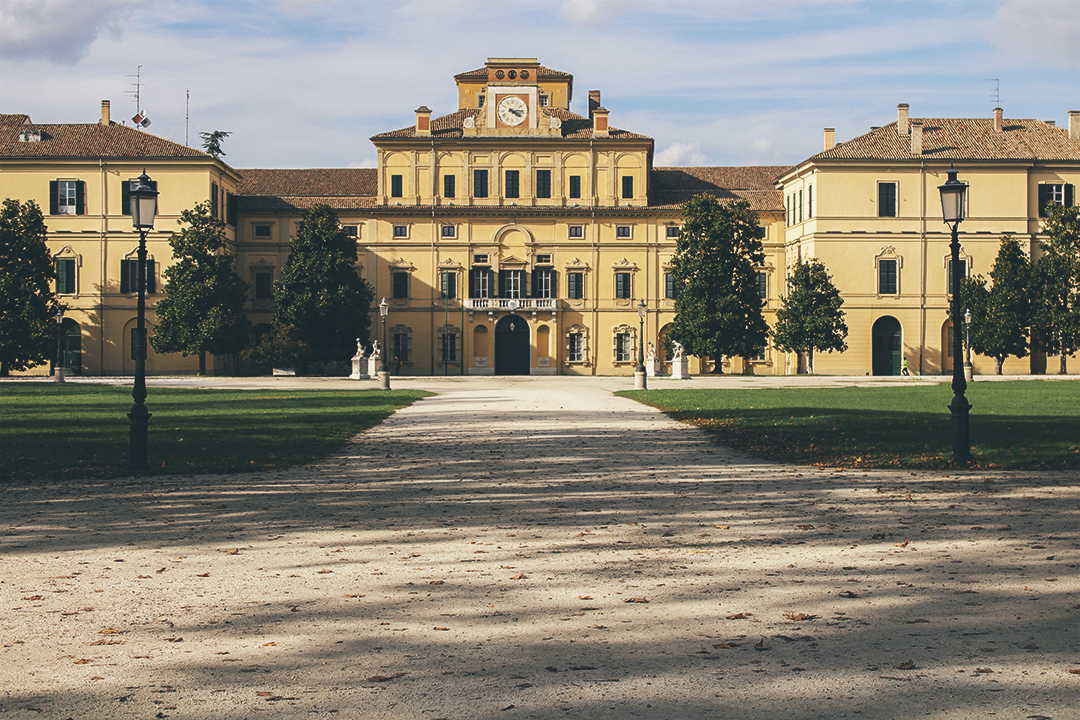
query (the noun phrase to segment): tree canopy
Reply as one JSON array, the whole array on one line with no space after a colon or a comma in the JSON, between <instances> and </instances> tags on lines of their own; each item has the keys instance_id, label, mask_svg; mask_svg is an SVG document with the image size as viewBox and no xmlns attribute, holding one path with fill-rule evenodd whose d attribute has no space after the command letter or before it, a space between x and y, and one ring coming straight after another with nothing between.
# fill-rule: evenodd
<instances>
[{"instance_id":1,"label":"tree canopy","mask_svg":"<svg viewBox=\"0 0 1080 720\"><path fill-rule=\"evenodd\" d=\"M782 305L777 314L777 320L773 333L776 347L784 352L807 353L809 358L808 370L813 373L813 354L815 350L844 352L847 348L846 339L848 331L841 308L844 302L824 264L815 258L807 262L798 264L787 281L787 295L782 297Z\"/></svg>"},{"instance_id":2,"label":"tree canopy","mask_svg":"<svg viewBox=\"0 0 1080 720\"><path fill-rule=\"evenodd\" d=\"M1067 374L1067 356L1080 350L1080 206L1066 207L1054 203L1047 208L1049 216L1044 225L1046 241L1039 244L1043 253L1035 267L1034 339L1040 349L1059 356L1059 374Z\"/></svg>"},{"instance_id":3,"label":"tree canopy","mask_svg":"<svg viewBox=\"0 0 1080 720\"><path fill-rule=\"evenodd\" d=\"M226 138L232 134L231 132L216 130L215 131L201 132L200 135L203 141L203 150L215 158L217 158L227 155L221 148L221 144Z\"/></svg>"},{"instance_id":4,"label":"tree canopy","mask_svg":"<svg viewBox=\"0 0 1080 720\"><path fill-rule=\"evenodd\" d=\"M203 202L181 213L182 229L169 240L175 262L161 273L165 279L164 296L158 302L155 309L156 322L150 342L157 353L178 352L199 357L199 374L206 374L206 354L237 353L246 346L250 327L244 308L249 286L235 272L235 257L226 250L225 225L220 219L213 217L210 202Z\"/></svg>"},{"instance_id":5,"label":"tree canopy","mask_svg":"<svg viewBox=\"0 0 1080 720\"><path fill-rule=\"evenodd\" d=\"M280 277L275 283L274 325L280 327L290 327L290 342L297 343L306 350L301 369L305 370L308 362L341 362L349 360L355 352L357 340L367 344L370 325L370 306L373 295L370 285L356 272L357 250L356 239L344 233L335 211L326 205L316 205L305 211L296 236L292 239L290 254Z\"/></svg>"},{"instance_id":6,"label":"tree canopy","mask_svg":"<svg viewBox=\"0 0 1080 720\"><path fill-rule=\"evenodd\" d=\"M55 348L55 315L58 305L51 286L56 274L54 263L46 243L47 231L40 208L33 201L21 202L7 198L0 209L0 376L8 376L11 370L20 371L47 362Z\"/></svg>"},{"instance_id":7,"label":"tree canopy","mask_svg":"<svg viewBox=\"0 0 1080 720\"><path fill-rule=\"evenodd\" d=\"M722 356L750 357L765 346L768 330L762 311L763 301L759 295L755 268L765 261L757 215L743 199L721 204L714 196L702 194L691 198L682 207L683 223L670 268L676 288L675 310L676 314L670 337L683 345L689 354L700 356L709 355L715 362L714 372L721 372Z\"/></svg>"},{"instance_id":8,"label":"tree canopy","mask_svg":"<svg viewBox=\"0 0 1080 720\"><path fill-rule=\"evenodd\" d=\"M1002 238L994 265L990 273L991 286L982 275L963 279L961 283L961 308L971 311L970 341L972 350L996 360L996 374L1002 375L1004 360L1009 356L1026 357L1029 349L1029 330L1031 323L1031 293L1032 267L1019 242L1007 234ZM959 323L954 320L954 326L959 328Z\"/></svg>"}]
</instances>

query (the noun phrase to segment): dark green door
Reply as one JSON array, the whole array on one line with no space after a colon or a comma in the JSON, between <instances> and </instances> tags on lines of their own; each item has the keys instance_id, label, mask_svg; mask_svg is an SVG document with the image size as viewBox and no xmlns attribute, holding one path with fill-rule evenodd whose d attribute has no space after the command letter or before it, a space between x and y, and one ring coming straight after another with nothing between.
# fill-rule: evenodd
<instances>
[{"instance_id":1,"label":"dark green door","mask_svg":"<svg viewBox=\"0 0 1080 720\"><path fill-rule=\"evenodd\" d=\"M508 315L499 320L495 329L495 375L529 375L531 354L529 324L521 317L516 315Z\"/></svg>"},{"instance_id":2,"label":"dark green door","mask_svg":"<svg viewBox=\"0 0 1080 720\"><path fill-rule=\"evenodd\" d=\"M900 375L902 366L902 329L899 321L892 317L888 316L879 319L874 323L872 331L873 375Z\"/></svg>"},{"instance_id":3,"label":"dark green door","mask_svg":"<svg viewBox=\"0 0 1080 720\"><path fill-rule=\"evenodd\" d=\"M66 318L61 325L61 357L65 374L70 375L81 375L81 328L77 323Z\"/></svg>"}]
</instances>

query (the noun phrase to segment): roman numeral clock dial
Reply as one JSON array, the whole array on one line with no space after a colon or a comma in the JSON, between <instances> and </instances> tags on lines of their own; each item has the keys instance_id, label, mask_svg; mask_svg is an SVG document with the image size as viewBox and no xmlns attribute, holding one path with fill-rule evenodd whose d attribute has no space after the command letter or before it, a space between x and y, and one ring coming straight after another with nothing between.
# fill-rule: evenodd
<instances>
[{"instance_id":1,"label":"roman numeral clock dial","mask_svg":"<svg viewBox=\"0 0 1080 720\"><path fill-rule=\"evenodd\" d=\"M521 124L527 119L528 113L528 106L520 97L514 96L510 96L501 100L498 105L497 114L502 123L508 126L515 127Z\"/></svg>"}]
</instances>

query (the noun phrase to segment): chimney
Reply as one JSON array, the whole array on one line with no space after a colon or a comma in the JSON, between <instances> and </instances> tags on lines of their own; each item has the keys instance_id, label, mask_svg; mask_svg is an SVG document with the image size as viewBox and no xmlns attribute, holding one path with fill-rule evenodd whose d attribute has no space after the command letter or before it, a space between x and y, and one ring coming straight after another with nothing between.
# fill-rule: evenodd
<instances>
[{"instance_id":1,"label":"chimney","mask_svg":"<svg viewBox=\"0 0 1080 720\"><path fill-rule=\"evenodd\" d=\"M824 128L824 150L829 150L835 147L835 128Z\"/></svg>"},{"instance_id":2,"label":"chimney","mask_svg":"<svg viewBox=\"0 0 1080 720\"><path fill-rule=\"evenodd\" d=\"M908 135L910 133L909 120L909 105L906 103L901 103L897 105L898 111L898 117L897 130L899 135L904 136Z\"/></svg>"},{"instance_id":3,"label":"chimney","mask_svg":"<svg viewBox=\"0 0 1080 720\"><path fill-rule=\"evenodd\" d=\"M431 110L425 106L421 106L415 110L416 116L415 132L417 136L431 136Z\"/></svg>"},{"instance_id":4,"label":"chimney","mask_svg":"<svg viewBox=\"0 0 1080 720\"><path fill-rule=\"evenodd\" d=\"M593 137L607 137L609 130L609 111L601 106L597 106L593 112Z\"/></svg>"},{"instance_id":5,"label":"chimney","mask_svg":"<svg viewBox=\"0 0 1080 720\"><path fill-rule=\"evenodd\" d=\"M1080 141L1080 111L1074 110L1068 112L1068 118L1069 138L1073 141Z\"/></svg>"},{"instance_id":6,"label":"chimney","mask_svg":"<svg viewBox=\"0 0 1080 720\"><path fill-rule=\"evenodd\" d=\"M600 90L589 90L589 118L592 119L594 110L600 106Z\"/></svg>"},{"instance_id":7,"label":"chimney","mask_svg":"<svg viewBox=\"0 0 1080 720\"><path fill-rule=\"evenodd\" d=\"M111 124L110 113L110 100L101 100L101 124L106 126Z\"/></svg>"},{"instance_id":8,"label":"chimney","mask_svg":"<svg viewBox=\"0 0 1080 720\"><path fill-rule=\"evenodd\" d=\"M1000 107L994 109L994 131L999 133L1003 131L1003 111Z\"/></svg>"},{"instance_id":9,"label":"chimney","mask_svg":"<svg viewBox=\"0 0 1080 720\"><path fill-rule=\"evenodd\" d=\"M910 140L910 151L912 155L922 156L923 152L923 124L922 120L912 120L910 124L911 137Z\"/></svg>"}]
</instances>

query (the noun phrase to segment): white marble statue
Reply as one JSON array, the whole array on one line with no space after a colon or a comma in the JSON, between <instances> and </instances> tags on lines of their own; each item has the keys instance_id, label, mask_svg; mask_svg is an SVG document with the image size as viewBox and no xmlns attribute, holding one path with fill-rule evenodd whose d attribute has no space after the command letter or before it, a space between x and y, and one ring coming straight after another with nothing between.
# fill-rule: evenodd
<instances>
[{"instance_id":1,"label":"white marble statue","mask_svg":"<svg viewBox=\"0 0 1080 720\"><path fill-rule=\"evenodd\" d=\"M647 345L647 360L655 360L656 356L656 352L655 348L654 343L650 341Z\"/></svg>"},{"instance_id":2,"label":"white marble statue","mask_svg":"<svg viewBox=\"0 0 1080 720\"><path fill-rule=\"evenodd\" d=\"M678 361L684 357L684 346L677 341L672 341L674 350L673 359Z\"/></svg>"},{"instance_id":3,"label":"white marble statue","mask_svg":"<svg viewBox=\"0 0 1080 720\"><path fill-rule=\"evenodd\" d=\"M372 346L370 357L377 360L381 359L382 355L382 349L380 344L378 340L375 340Z\"/></svg>"}]
</instances>

